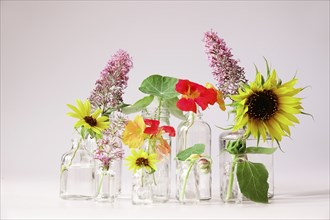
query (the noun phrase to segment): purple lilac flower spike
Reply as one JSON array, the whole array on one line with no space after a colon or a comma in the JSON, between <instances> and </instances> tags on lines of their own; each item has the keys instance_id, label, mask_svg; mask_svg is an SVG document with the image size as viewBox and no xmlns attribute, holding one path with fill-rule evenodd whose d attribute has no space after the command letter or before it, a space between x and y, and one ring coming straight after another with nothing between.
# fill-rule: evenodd
<instances>
[{"instance_id":1,"label":"purple lilac flower spike","mask_svg":"<svg viewBox=\"0 0 330 220\"><path fill-rule=\"evenodd\" d=\"M227 47L225 41L217 36L217 32L210 31L205 33L203 41L205 42L205 51L208 57L210 65L214 78L217 82L217 86L219 90L223 93L226 98L230 95L237 94L237 91L240 85L247 82L245 76L244 69L238 65L238 61L232 58L233 56L231 52L231 49Z\"/></svg>"},{"instance_id":2,"label":"purple lilac flower spike","mask_svg":"<svg viewBox=\"0 0 330 220\"><path fill-rule=\"evenodd\" d=\"M101 108L105 112L109 109L117 109L123 102L123 91L127 86L128 77L128 73L133 66L132 59L127 52L123 50L119 50L112 56L104 70L101 72L100 77L95 83L96 87L92 92L89 98L91 105L93 109Z\"/></svg>"}]
</instances>

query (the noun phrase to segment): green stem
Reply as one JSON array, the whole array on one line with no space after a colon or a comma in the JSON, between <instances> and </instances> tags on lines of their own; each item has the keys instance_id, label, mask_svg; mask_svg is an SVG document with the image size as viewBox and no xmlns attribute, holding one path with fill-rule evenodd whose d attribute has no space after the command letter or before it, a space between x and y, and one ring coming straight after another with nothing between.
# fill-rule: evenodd
<instances>
[{"instance_id":1,"label":"green stem","mask_svg":"<svg viewBox=\"0 0 330 220\"><path fill-rule=\"evenodd\" d=\"M229 178L228 187L226 197L226 201L229 201L232 197L233 184L234 180L234 174L236 165L236 161L237 157L238 156L234 155L233 156L231 167L231 170Z\"/></svg>"},{"instance_id":2,"label":"green stem","mask_svg":"<svg viewBox=\"0 0 330 220\"><path fill-rule=\"evenodd\" d=\"M161 110L162 102L162 98L159 98L159 104L157 110L157 120L160 121Z\"/></svg>"},{"instance_id":3,"label":"green stem","mask_svg":"<svg viewBox=\"0 0 330 220\"><path fill-rule=\"evenodd\" d=\"M194 164L194 162L190 162L190 165L187 171L187 174L186 174L184 182L183 189L181 193L181 200L185 199L184 198L186 188L187 182L189 175L190 172Z\"/></svg>"},{"instance_id":4,"label":"green stem","mask_svg":"<svg viewBox=\"0 0 330 220\"><path fill-rule=\"evenodd\" d=\"M155 173L153 173L153 180L156 187L157 185L155 175Z\"/></svg>"},{"instance_id":5,"label":"green stem","mask_svg":"<svg viewBox=\"0 0 330 220\"><path fill-rule=\"evenodd\" d=\"M101 190L102 185L104 177L106 174L105 175L102 171L102 173L101 176L102 174L101 179L98 187L98 191L97 195L99 195Z\"/></svg>"},{"instance_id":6,"label":"green stem","mask_svg":"<svg viewBox=\"0 0 330 220\"><path fill-rule=\"evenodd\" d=\"M187 139L188 132L190 128L194 123L195 116L193 112L189 112L190 116L188 116L188 123L189 122L190 122L188 126L187 127L186 131L184 132L183 143L183 149L181 150L185 150L187 147L187 143L188 137ZM189 119L190 117L191 119L190 121Z\"/></svg>"},{"instance_id":7,"label":"green stem","mask_svg":"<svg viewBox=\"0 0 330 220\"><path fill-rule=\"evenodd\" d=\"M144 170L142 168L141 173L141 187L144 187L143 180L144 174Z\"/></svg>"},{"instance_id":8,"label":"green stem","mask_svg":"<svg viewBox=\"0 0 330 220\"><path fill-rule=\"evenodd\" d=\"M74 158L77 152L80 147L80 145L82 141L82 139L80 139L76 148L74 151L73 155L72 156L68 165L67 166L63 165L61 172L62 173L69 167L71 166Z\"/></svg>"}]
</instances>

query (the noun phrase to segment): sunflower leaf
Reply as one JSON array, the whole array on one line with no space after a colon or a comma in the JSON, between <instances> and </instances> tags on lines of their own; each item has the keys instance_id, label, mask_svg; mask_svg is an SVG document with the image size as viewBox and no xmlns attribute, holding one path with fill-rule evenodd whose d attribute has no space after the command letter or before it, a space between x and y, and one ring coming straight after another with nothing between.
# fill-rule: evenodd
<instances>
[{"instance_id":1,"label":"sunflower leaf","mask_svg":"<svg viewBox=\"0 0 330 220\"><path fill-rule=\"evenodd\" d=\"M268 147L247 147L246 149L246 153L251 154L273 154L277 149L276 147L268 148L270 147L266 148Z\"/></svg>"},{"instance_id":2,"label":"sunflower leaf","mask_svg":"<svg viewBox=\"0 0 330 220\"><path fill-rule=\"evenodd\" d=\"M139 89L141 92L152 95L157 96L164 99L170 99L178 96L179 94L175 91L175 86L178 80L179 79L165 76L156 75L152 75L145 79L142 83Z\"/></svg>"},{"instance_id":3,"label":"sunflower leaf","mask_svg":"<svg viewBox=\"0 0 330 220\"><path fill-rule=\"evenodd\" d=\"M237 163L237 167L236 174L240 189L243 195L249 199L255 202L264 203L268 203L268 193L269 185L267 181L268 177L268 172L264 165L260 163L253 163L249 161L245 160L245 161Z\"/></svg>"},{"instance_id":4,"label":"sunflower leaf","mask_svg":"<svg viewBox=\"0 0 330 220\"><path fill-rule=\"evenodd\" d=\"M201 154L203 153L205 149L205 145L203 144L196 144L184 150L179 152L176 157L176 159L180 161L184 161L188 159L192 154Z\"/></svg>"},{"instance_id":5,"label":"sunflower leaf","mask_svg":"<svg viewBox=\"0 0 330 220\"><path fill-rule=\"evenodd\" d=\"M131 106L127 106L123 108L122 107L122 112L126 114L129 114L141 111L143 109L146 107L153 101L154 97L153 95L149 95L139 100L132 105Z\"/></svg>"}]
</instances>

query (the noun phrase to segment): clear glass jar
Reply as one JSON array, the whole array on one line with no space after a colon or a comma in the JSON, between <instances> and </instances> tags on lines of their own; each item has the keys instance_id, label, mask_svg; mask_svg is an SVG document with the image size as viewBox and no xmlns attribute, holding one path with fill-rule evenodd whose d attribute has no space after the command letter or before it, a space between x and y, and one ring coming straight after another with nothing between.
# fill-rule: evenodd
<instances>
[{"instance_id":1,"label":"clear glass jar","mask_svg":"<svg viewBox=\"0 0 330 220\"><path fill-rule=\"evenodd\" d=\"M152 188L153 192L153 202L158 203L163 203L168 201L170 197L170 188L171 190L170 175L171 165L170 163L171 155L170 151L166 156L161 152L157 150L157 147L151 147L151 149L148 149L149 145L153 143L156 146L160 144L159 141L152 143L153 139L144 143L143 149L147 151L153 150L153 153L157 153L159 161L156 164L157 170L152 174L154 179ZM169 119L170 115L168 109L162 105L160 112L158 108L148 108L142 111L142 116L147 119L160 120L160 126L170 126L170 122ZM162 135L163 138L171 148L171 138L167 133Z\"/></svg>"},{"instance_id":2,"label":"clear glass jar","mask_svg":"<svg viewBox=\"0 0 330 220\"><path fill-rule=\"evenodd\" d=\"M111 162L109 167L105 167L100 164L96 172L96 186L97 186L96 190L96 194L95 201L100 202L107 202L111 203L115 201L114 200L116 192L116 183L115 178L116 180L116 175L112 168L111 167L113 166L113 162Z\"/></svg>"},{"instance_id":3,"label":"clear glass jar","mask_svg":"<svg viewBox=\"0 0 330 220\"><path fill-rule=\"evenodd\" d=\"M92 154L86 149L86 144L84 140L80 138L81 139L74 139L72 142L72 149L68 152L63 155L62 158L60 178L60 196L62 199L85 200L93 199L96 195L95 188L95 161Z\"/></svg>"},{"instance_id":4,"label":"clear glass jar","mask_svg":"<svg viewBox=\"0 0 330 220\"><path fill-rule=\"evenodd\" d=\"M152 174L147 173L144 169L139 169L133 174L132 183L132 204L135 205L145 205L153 203L152 190L153 181Z\"/></svg>"},{"instance_id":5,"label":"clear glass jar","mask_svg":"<svg viewBox=\"0 0 330 220\"><path fill-rule=\"evenodd\" d=\"M178 185L178 199L180 203L185 204L195 204L199 202L200 201L199 182L197 168L196 164L195 164L191 166L190 162L184 160L181 164L180 169L181 169L179 173L180 173Z\"/></svg>"},{"instance_id":6,"label":"clear glass jar","mask_svg":"<svg viewBox=\"0 0 330 220\"><path fill-rule=\"evenodd\" d=\"M115 197L118 197L121 193L121 185L122 163L122 159L118 159L113 161L113 166L112 164L110 168L115 174Z\"/></svg>"},{"instance_id":7,"label":"clear glass jar","mask_svg":"<svg viewBox=\"0 0 330 220\"><path fill-rule=\"evenodd\" d=\"M186 120L180 123L177 129L176 153L177 153L196 144L205 144L205 149L204 154L211 156L211 129L207 122L203 121L201 112L199 112L196 114L192 112L189 112ZM211 199L211 191L212 173L211 169L209 173L205 173L198 171L197 173L199 181L199 191L201 200L207 200ZM179 185L180 178L182 174L180 172L183 170L181 166L182 162L180 161L176 161L176 182L177 180L176 189L176 197L179 198Z\"/></svg>"},{"instance_id":8,"label":"clear glass jar","mask_svg":"<svg viewBox=\"0 0 330 220\"><path fill-rule=\"evenodd\" d=\"M227 190L227 186L232 167L232 155L224 150L229 140L230 141L234 141L240 138L244 135L245 131L242 129L235 132L225 132L221 134L219 138L220 150L219 164L220 180L220 195L222 200L226 201ZM274 195L274 158L273 154L245 154L247 155L242 155L252 162L264 164L269 174L268 179L269 188L268 193L268 198L272 198ZM264 142L261 137L259 144L260 147L266 147L273 148L273 142L269 136L267 136ZM246 147L257 147L257 140L251 135L246 141ZM235 170L233 189L233 198L237 193L237 197L240 197L238 184L236 178ZM244 201L246 199L242 196ZM237 200L242 199L241 197ZM234 202L239 202L238 200Z\"/></svg>"}]
</instances>

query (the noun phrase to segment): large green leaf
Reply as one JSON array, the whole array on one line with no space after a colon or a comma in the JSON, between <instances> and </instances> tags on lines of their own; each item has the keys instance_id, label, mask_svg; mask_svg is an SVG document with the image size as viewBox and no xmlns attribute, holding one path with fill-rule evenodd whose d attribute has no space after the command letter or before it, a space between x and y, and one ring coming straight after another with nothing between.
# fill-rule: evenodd
<instances>
[{"instance_id":1,"label":"large green leaf","mask_svg":"<svg viewBox=\"0 0 330 220\"><path fill-rule=\"evenodd\" d=\"M247 147L246 149L246 153L251 154L273 154L277 149L276 147L272 148L260 147Z\"/></svg>"},{"instance_id":2,"label":"large green leaf","mask_svg":"<svg viewBox=\"0 0 330 220\"><path fill-rule=\"evenodd\" d=\"M129 114L141 111L143 109L146 107L153 101L154 97L153 95L149 95L139 100L133 104L133 105L122 108L122 112L126 114Z\"/></svg>"},{"instance_id":3,"label":"large green leaf","mask_svg":"<svg viewBox=\"0 0 330 220\"><path fill-rule=\"evenodd\" d=\"M264 165L260 163L253 163L249 161L242 162L237 162L237 169L236 173L240 189L243 195L249 199L255 202L268 203L268 191L269 185L267 182L268 176L268 172Z\"/></svg>"},{"instance_id":4,"label":"large green leaf","mask_svg":"<svg viewBox=\"0 0 330 220\"><path fill-rule=\"evenodd\" d=\"M179 99L176 97L173 98L164 100L164 104L168 109L170 113L171 114L178 118L182 120L186 120L186 118L181 110L177 108L176 104Z\"/></svg>"},{"instance_id":5,"label":"large green leaf","mask_svg":"<svg viewBox=\"0 0 330 220\"><path fill-rule=\"evenodd\" d=\"M178 153L176 157L179 161L184 161L189 158L192 154L201 154L203 153L205 149L205 145L203 144L197 144L193 145L193 146L186 149Z\"/></svg>"},{"instance_id":6,"label":"large green leaf","mask_svg":"<svg viewBox=\"0 0 330 220\"><path fill-rule=\"evenodd\" d=\"M175 90L175 86L178 80L178 79L170 77L157 75L152 75L145 79L142 83L139 89L141 92L152 95L157 96L164 99L170 99L178 96L179 95Z\"/></svg>"}]
</instances>

